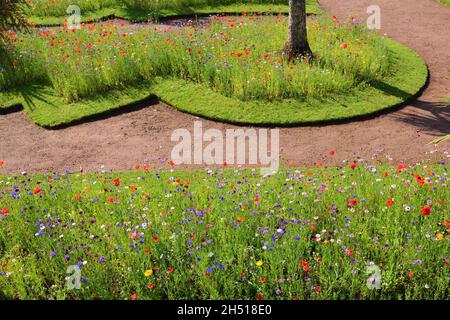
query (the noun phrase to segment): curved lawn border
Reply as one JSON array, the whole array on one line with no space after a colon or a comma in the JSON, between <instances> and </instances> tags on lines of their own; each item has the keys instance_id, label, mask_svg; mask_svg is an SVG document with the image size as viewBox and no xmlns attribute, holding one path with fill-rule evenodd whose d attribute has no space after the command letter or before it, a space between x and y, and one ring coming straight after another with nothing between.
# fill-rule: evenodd
<instances>
[{"instance_id":1,"label":"curved lawn border","mask_svg":"<svg viewBox=\"0 0 450 320\"><path fill-rule=\"evenodd\" d=\"M291 126L314 125L343 122L365 118L397 108L418 95L424 87L428 79L428 70L424 61L416 52L393 40L384 38L391 55L393 69L390 76L379 82L361 86L346 95L335 96L331 98L298 100L264 101L244 101L234 98L226 97L214 91L205 85L174 78L160 78L115 90L71 104L67 104L53 93L53 89L48 86L29 86L10 93L0 93L0 114L10 111L17 111L17 107L20 103L29 117L39 126L56 129L65 127L98 118L105 117L135 108L142 108L144 103L157 98L161 101L172 106L180 111L216 121L241 125L270 126Z\"/></svg>"}]
</instances>

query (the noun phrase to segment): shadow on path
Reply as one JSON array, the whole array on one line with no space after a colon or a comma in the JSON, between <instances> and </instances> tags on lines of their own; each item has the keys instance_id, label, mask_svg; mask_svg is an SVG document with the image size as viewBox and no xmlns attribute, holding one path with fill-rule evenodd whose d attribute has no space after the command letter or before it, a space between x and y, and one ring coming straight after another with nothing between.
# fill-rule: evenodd
<instances>
[{"instance_id":1,"label":"shadow on path","mask_svg":"<svg viewBox=\"0 0 450 320\"><path fill-rule=\"evenodd\" d=\"M417 100L410 103L411 107L396 113L392 113L392 117L397 120L416 127L418 131L424 131L435 136L450 134L450 106L445 102L440 103L438 102L429 102Z\"/></svg>"}]
</instances>

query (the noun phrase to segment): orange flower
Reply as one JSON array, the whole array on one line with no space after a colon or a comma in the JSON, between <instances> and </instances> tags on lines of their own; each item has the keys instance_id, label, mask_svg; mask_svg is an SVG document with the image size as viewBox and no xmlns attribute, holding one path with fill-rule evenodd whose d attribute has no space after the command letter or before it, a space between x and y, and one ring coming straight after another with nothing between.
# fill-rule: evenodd
<instances>
[{"instance_id":1,"label":"orange flower","mask_svg":"<svg viewBox=\"0 0 450 320\"><path fill-rule=\"evenodd\" d=\"M155 243L157 243L159 240L160 239L156 236L152 236L152 241Z\"/></svg>"},{"instance_id":2,"label":"orange flower","mask_svg":"<svg viewBox=\"0 0 450 320\"><path fill-rule=\"evenodd\" d=\"M174 161L171 160L169 163L169 165L170 167L174 167L175 165Z\"/></svg>"},{"instance_id":3,"label":"orange flower","mask_svg":"<svg viewBox=\"0 0 450 320\"><path fill-rule=\"evenodd\" d=\"M4 161L2 160L0 160L0 167L4 165Z\"/></svg>"},{"instance_id":4,"label":"orange flower","mask_svg":"<svg viewBox=\"0 0 450 320\"><path fill-rule=\"evenodd\" d=\"M410 271L406 274L410 277L412 277L414 274L414 272Z\"/></svg>"},{"instance_id":5,"label":"orange flower","mask_svg":"<svg viewBox=\"0 0 450 320\"><path fill-rule=\"evenodd\" d=\"M242 216L238 217L237 218L237 222L241 223L246 221L246 218Z\"/></svg>"},{"instance_id":6,"label":"orange flower","mask_svg":"<svg viewBox=\"0 0 450 320\"><path fill-rule=\"evenodd\" d=\"M41 189L36 187L33 191L34 194L38 194L41 193L42 190Z\"/></svg>"}]
</instances>

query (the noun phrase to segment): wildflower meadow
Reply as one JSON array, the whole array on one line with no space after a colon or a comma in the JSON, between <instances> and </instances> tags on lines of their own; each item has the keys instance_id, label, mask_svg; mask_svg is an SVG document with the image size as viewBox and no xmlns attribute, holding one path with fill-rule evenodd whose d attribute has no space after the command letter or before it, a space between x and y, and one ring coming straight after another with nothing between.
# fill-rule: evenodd
<instances>
[{"instance_id":1,"label":"wildflower meadow","mask_svg":"<svg viewBox=\"0 0 450 320\"><path fill-rule=\"evenodd\" d=\"M0 284L2 298L89 299L391 299L448 299L449 267L448 164L431 166L419 164L412 166L373 165L352 162L336 167L318 167L305 169L288 169L270 177L262 177L257 170L238 170L223 168L189 171L166 168L158 169L143 167L128 173L105 172L100 174L69 173L42 175L17 175L0 178L1 202L0 238L1 258ZM81 271L81 289L68 291L66 284L66 269L73 264Z\"/></svg>"}]
</instances>

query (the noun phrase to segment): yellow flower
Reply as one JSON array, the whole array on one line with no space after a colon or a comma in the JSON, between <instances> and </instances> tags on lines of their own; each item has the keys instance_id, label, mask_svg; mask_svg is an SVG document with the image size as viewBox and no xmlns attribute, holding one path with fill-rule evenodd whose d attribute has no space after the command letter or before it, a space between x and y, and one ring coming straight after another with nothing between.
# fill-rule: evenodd
<instances>
[{"instance_id":1,"label":"yellow flower","mask_svg":"<svg viewBox=\"0 0 450 320\"><path fill-rule=\"evenodd\" d=\"M256 260L256 266L261 267L263 265L263 261L262 260L258 260L257 262Z\"/></svg>"},{"instance_id":2,"label":"yellow flower","mask_svg":"<svg viewBox=\"0 0 450 320\"><path fill-rule=\"evenodd\" d=\"M440 240L443 240L444 238L443 234L439 233L435 236Z\"/></svg>"},{"instance_id":3,"label":"yellow flower","mask_svg":"<svg viewBox=\"0 0 450 320\"><path fill-rule=\"evenodd\" d=\"M144 277L149 277L153 275L153 270L149 269L150 270L146 270L144 274L146 276Z\"/></svg>"}]
</instances>

